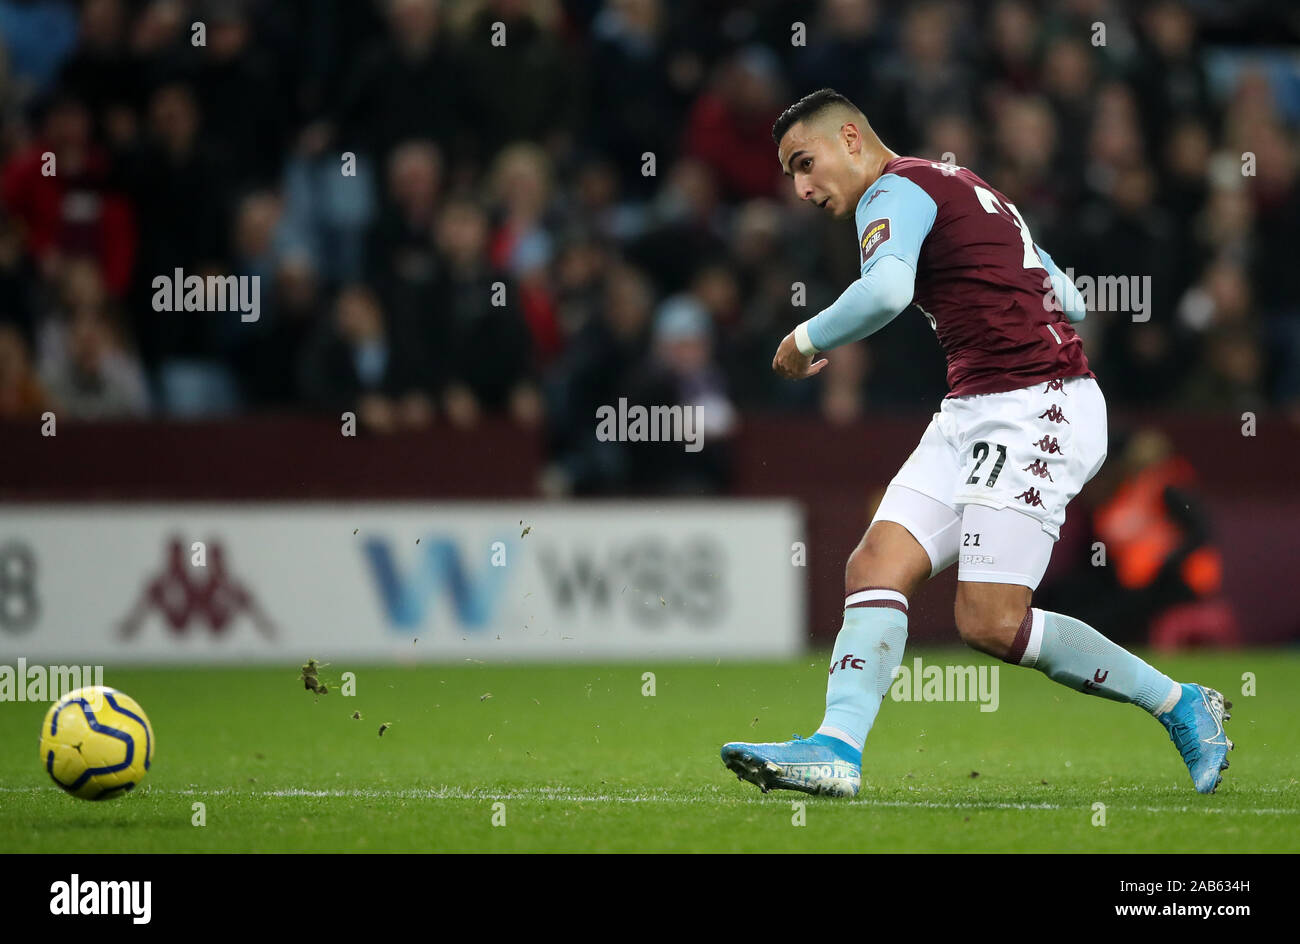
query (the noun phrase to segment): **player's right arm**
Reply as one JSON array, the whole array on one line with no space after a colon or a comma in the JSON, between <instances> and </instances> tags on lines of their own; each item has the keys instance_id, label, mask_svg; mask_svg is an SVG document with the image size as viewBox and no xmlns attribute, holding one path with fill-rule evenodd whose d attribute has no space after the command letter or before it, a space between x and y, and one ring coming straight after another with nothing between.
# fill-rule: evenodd
<instances>
[{"instance_id":1,"label":"player's right arm","mask_svg":"<svg viewBox=\"0 0 1300 944\"><path fill-rule=\"evenodd\" d=\"M863 202L857 212L859 250L861 255L861 275L830 306L796 328L795 342L801 353L809 356L867 337L886 325L911 303L921 246L935 219L938 204L914 181L888 173L881 177L872 189L873 195Z\"/></svg>"}]
</instances>

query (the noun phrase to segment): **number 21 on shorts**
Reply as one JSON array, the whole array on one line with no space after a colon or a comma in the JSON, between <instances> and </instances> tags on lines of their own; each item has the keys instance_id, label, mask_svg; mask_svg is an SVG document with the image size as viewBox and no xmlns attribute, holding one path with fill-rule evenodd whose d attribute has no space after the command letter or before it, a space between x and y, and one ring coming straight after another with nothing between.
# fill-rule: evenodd
<instances>
[{"instance_id":1,"label":"number 21 on shorts","mask_svg":"<svg viewBox=\"0 0 1300 944\"><path fill-rule=\"evenodd\" d=\"M984 462L990 455L990 444L981 441L974 444L973 451L973 456L976 460L976 464L966 483L969 485L978 484L980 469ZM1004 465L1007 455L1006 447L1001 444L995 444L998 456L985 482L986 487L992 487L996 481Z\"/></svg>"}]
</instances>

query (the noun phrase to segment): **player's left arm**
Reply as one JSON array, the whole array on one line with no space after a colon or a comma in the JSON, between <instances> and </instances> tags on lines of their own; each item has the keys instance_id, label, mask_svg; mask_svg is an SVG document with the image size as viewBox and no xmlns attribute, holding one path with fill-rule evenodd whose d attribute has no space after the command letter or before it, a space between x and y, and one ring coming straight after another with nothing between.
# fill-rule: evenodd
<instances>
[{"instance_id":1,"label":"player's left arm","mask_svg":"<svg viewBox=\"0 0 1300 944\"><path fill-rule=\"evenodd\" d=\"M1035 249L1049 277L1050 287L1061 304L1063 312L1071 323L1081 322L1086 317L1087 307L1084 298L1070 278L1059 268L1051 256L1040 246L1035 245Z\"/></svg>"},{"instance_id":2,"label":"player's left arm","mask_svg":"<svg viewBox=\"0 0 1300 944\"><path fill-rule=\"evenodd\" d=\"M797 327L782 342L773 363L774 370L784 376L797 379L818 373L828 363L824 358L814 363L812 358L818 353L867 337L889 323L912 302L921 244L932 227L938 205L923 189L910 180L891 174L881 178L873 197L857 212L861 274L831 305Z\"/></svg>"}]
</instances>

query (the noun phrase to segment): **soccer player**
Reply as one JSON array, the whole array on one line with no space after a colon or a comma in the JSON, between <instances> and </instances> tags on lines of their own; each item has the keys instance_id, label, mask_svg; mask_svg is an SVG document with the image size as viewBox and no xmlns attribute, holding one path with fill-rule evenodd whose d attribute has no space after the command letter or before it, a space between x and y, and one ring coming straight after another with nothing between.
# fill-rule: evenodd
<instances>
[{"instance_id":1,"label":"soccer player","mask_svg":"<svg viewBox=\"0 0 1300 944\"><path fill-rule=\"evenodd\" d=\"M720 752L727 767L765 792L775 788L853 797L860 788L863 745L904 653L909 600L925 580L958 562L955 622L964 643L1009 663L1035 669L1070 689L1139 706L1166 727L1200 793L1213 793L1227 767L1226 706L1221 693L1197 684L1180 684L1078 620L1031 606L1070 501L1103 464L1107 445L1106 404L1072 325L1087 314L1081 295L1032 236L1016 206L966 168L896 154L881 143L861 111L836 91L822 88L789 107L773 126L779 161L800 197L840 219L855 214L862 274L835 302L786 336L774 356L773 370L792 380L811 377L828 366L821 353L871 335L912 305L927 319L946 355L949 392L911 455L890 483L870 526L846 563L844 616L831 661L824 720L813 736L779 743L728 742Z\"/></svg>"}]
</instances>

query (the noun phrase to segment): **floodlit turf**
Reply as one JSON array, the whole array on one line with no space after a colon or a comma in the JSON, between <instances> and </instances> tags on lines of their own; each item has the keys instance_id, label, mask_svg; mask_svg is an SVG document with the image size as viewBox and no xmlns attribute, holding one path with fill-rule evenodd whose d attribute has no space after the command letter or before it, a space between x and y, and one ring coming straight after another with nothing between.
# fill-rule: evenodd
<instances>
[{"instance_id":1,"label":"floodlit turf","mask_svg":"<svg viewBox=\"0 0 1300 944\"><path fill-rule=\"evenodd\" d=\"M314 698L296 678L298 669L156 669L106 672L105 682L134 696L148 712L158 739L153 771L141 789L113 802L91 803L66 796L49 781L37 759L37 732L46 705L0 703L0 852L145 851L855 851L1300 851L1300 654L1262 651L1157 659L1176 678L1217 686L1234 704L1227 732L1237 745L1218 795L1199 796L1164 729L1138 709L1067 691L1033 671L1000 666L998 710L981 713L976 703L897 702L887 698L867 745L861 794L851 802L779 791L765 796L723 768L718 751L727 740L775 740L812 732L822 715L827 658L825 652L787 663L578 666L465 665L370 668L329 664L322 677L356 671L357 695ZM906 657L981 665L997 664L971 652L922 650ZM1257 695L1241 696L1244 672L1256 673ZM194 803L206 804L206 826L192 825ZM792 801L806 802L805 825L796 826ZM642 695L646 671L655 672L656 695ZM1105 804L1105 826L1095 825L1098 804Z\"/></svg>"}]
</instances>

